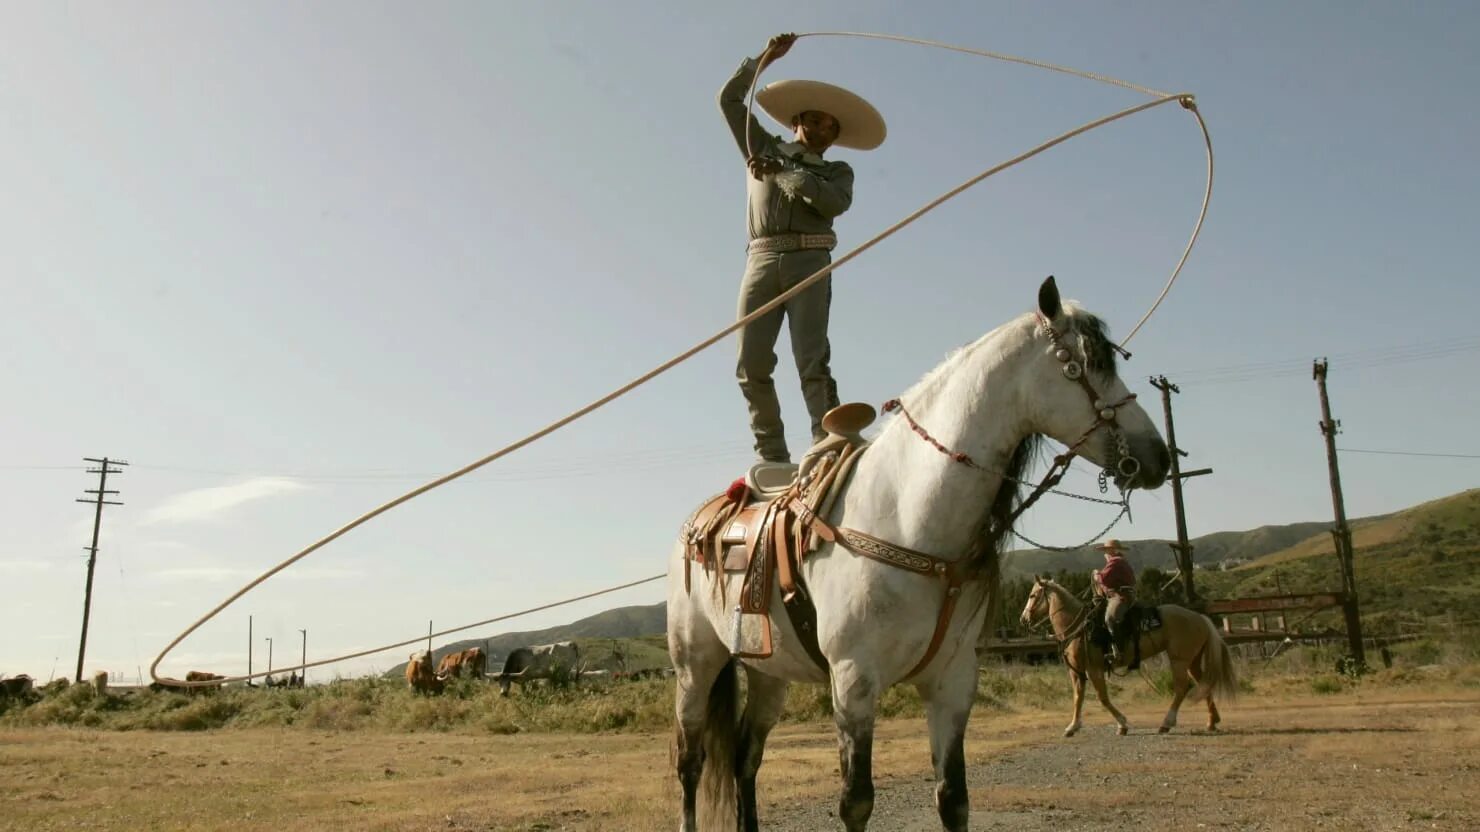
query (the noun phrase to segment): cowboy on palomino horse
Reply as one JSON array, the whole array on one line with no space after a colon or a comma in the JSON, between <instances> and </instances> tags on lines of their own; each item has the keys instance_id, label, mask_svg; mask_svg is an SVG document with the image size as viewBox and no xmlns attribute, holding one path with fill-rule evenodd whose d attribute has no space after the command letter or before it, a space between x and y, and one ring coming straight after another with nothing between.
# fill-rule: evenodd
<instances>
[{"instance_id":1,"label":"cowboy on palomino horse","mask_svg":"<svg viewBox=\"0 0 1480 832\"><path fill-rule=\"evenodd\" d=\"M1111 538L1095 548L1105 553L1105 565L1092 573L1097 607L1103 603L1104 610L1103 620L1109 636L1109 650L1105 658L1107 671L1122 661L1121 646L1126 640L1121 628L1127 613L1135 603L1135 572L1125 557L1126 549L1118 539Z\"/></svg>"},{"instance_id":2,"label":"cowboy on palomino horse","mask_svg":"<svg viewBox=\"0 0 1480 832\"><path fill-rule=\"evenodd\" d=\"M739 294L739 318L748 315L832 262L830 252L837 242L832 221L852 206L854 173L846 162L824 160L823 153L833 145L868 151L882 144L886 131L883 119L868 102L845 89L817 81L789 80L774 82L757 91L754 99L767 113L793 131L793 142L767 132L748 112L746 95L759 71L787 53L797 38L793 33L772 37L762 58L746 58L718 95L718 103L742 154L748 154L748 259ZM788 320L791 345L811 423L813 443L822 442L828 435L821 420L840 403L830 367L829 318L832 279L830 274L775 309L742 328L738 335L737 380L748 405L758 459L790 468L790 458L772 374L777 362L775 345L784 318Z\"/></svg>"}]
</instances>

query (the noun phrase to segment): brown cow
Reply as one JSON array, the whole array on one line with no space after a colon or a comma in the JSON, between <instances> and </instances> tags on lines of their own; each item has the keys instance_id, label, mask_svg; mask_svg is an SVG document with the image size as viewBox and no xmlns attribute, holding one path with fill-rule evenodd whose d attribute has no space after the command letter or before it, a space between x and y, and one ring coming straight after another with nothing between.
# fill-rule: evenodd
<instances>
[{"instance_id":1,"label":"brown cow","mask_svg":"<svg viewBox=\"0 0 1480 832\"><path fill-rule=\"evenodd\" d=\"M22 674L0 680L0 694L19 698L24 696L32 691L34 682L33 678L25 674Z\"/></svg>"},{"instance_id":2,"label":"brown cow","mask_svg":"<svg viewBox=\"0 0 1480 832\"><path fill-rule=\"evenodd\" d=\"M225 678L223 675L201 671L188 671L186 675L185 681L190 682L220 680ZM213 692L220 689L221 685L215 685L193 686L185 688L186 692L191 695L196 695L206 692Z\"/></svg>"},{"instance_id":3,"label":"brown cow","mask_svg":"<svg viewBox=\"0 0 1480 832\"><path fill-rule=\"evenodd\" d=\"M445 680L438 677L433 671L432 658L429 652L424 651L411 654L405 672L408 685L413 691L424 694L441 694Z\"/></svg>"},{"instance_id":4,"label":"brown cow","mask_svg":"<svg viewBox=\"0 0 1480 832\"><path fill-rule=\"evenodd\" d=\"M473 647L465 650L447 654L442 659L437 668L436 675L443 679L459 677L465 669L474 679L482 679L486 671L486 655L481 647Z\"/></svg>"}]
</instances>

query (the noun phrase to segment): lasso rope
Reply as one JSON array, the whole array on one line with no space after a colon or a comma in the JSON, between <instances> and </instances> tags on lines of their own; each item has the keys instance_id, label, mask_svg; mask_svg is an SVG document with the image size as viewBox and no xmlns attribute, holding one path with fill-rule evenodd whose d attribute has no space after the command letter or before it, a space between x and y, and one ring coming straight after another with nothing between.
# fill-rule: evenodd
<instances>
[{"instance_id":1,"label":"lasso rope","mask_svg":"<svg viewBox=\"0 0 1480 832\"><path fill-rule=\"evenodd\" d=\"M1122 348L1151 315L1169 291L1188 258L1205 219L1212 189L1213 157L1209 132L1191 93L1169 94L1120 80L1033 60L899 36L856 32L812 32L797 38L830 36L889 40L956 51L1070 74L1140 92L1155 99L1093 121L1062 134L973 177L931 201L762 306L685 351L626 384L517 441L377 507L322 538L252 580L193 623L166 646L150 665L150 677L157 682L186 688L248 680L270 675L264 672L199 683L158 676L158 666L176 646L242 596L281 571L366 522L414 498L461 477L546 436L600 408L676 366L776 308L848 262L955 196L988 178L1075 137L1124 118L1175 101L1194 114L1203 133L1207 156L1207 182L1200 212L1193 233L1166 286L1152 306L1121 343ZM445 635L641 584L664 577L660 575L616 587L432 634ZM417 643L428 636L421 637L319 661L274 670L279 673L338 662ZM748 105L753 109L754 80Z\"/></svg>"}]
</instances>

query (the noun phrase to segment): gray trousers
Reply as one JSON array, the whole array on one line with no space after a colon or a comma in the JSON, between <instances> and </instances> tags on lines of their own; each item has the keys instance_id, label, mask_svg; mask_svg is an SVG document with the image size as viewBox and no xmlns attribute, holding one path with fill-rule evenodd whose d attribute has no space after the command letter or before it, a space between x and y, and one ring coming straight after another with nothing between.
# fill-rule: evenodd
<instances>
[{"instance_id":1,"label":"gray trousers","mask_svg":"<svg viewBox=\"0 0 1480 832\"><path fill-rule=\"evenodd\" d=\"M827 435L821 426L822 415L839 404L836 383L831 374L828 330L832 274L827 275L801 293L739 330L736 377L748 405L756 452L763 460L790 461L773 375L777 362L775 347L784 318L789 325L789 337L805 403L809 413L813 441L819 441ZM782 253L757 253L749 255L739 294L738 311L740 318L751 313L829 264L831 254L824 249Z\"/></svg>"}]
</instances>

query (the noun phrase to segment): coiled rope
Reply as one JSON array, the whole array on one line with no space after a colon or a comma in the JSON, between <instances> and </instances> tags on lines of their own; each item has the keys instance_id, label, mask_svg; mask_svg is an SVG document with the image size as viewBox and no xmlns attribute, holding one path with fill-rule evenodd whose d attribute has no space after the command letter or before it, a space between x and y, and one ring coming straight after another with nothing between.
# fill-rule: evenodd
<instances>
[{"instance_id":1,"label":"coiled rope","mask_svg":"<svg viewBox=\"0 0 1480 832\"><path fill-rule=\"evenodd\" d=\"M270 569L229 596L175 637L150 664L150 676L155 682L180 687L196 687L249 680L270 675L264 672L202 682L160 677L158 666L180 643L238 599L283 570L372 519L408 501L459 478L536 441L593 412L683 362L751 322L762 317L846 263L981 181L1034 157L1070 139L1129 116L1175 101L1194 115L1202 132L1207 156L1207 180L1200 211L1191 236L1169 279L1149 310L1121 342L1122 349L1158 307L1181 272L1200 233L1210 201L1213 178L1213 154L1209 132L1192 93L1171 94L1105 76L1020 57L894 35L857 32L814 32L797 35L798 40L807 37L838 37L886 40L948 50L1069 74L1139 92L1154 99L1084 124L972 177L929 202L764 305L707 338L628 383L536 431L465 466L414 489L375 508L320 539ZM431 637L446 635L662 579L666 573L510 614L441 631ZM429 636L419 637L341 656L273 670L280 673L320 666L414 644ZM748 105L752 111L755 85L753 80Z\"/></svg>"}]
</instances>

